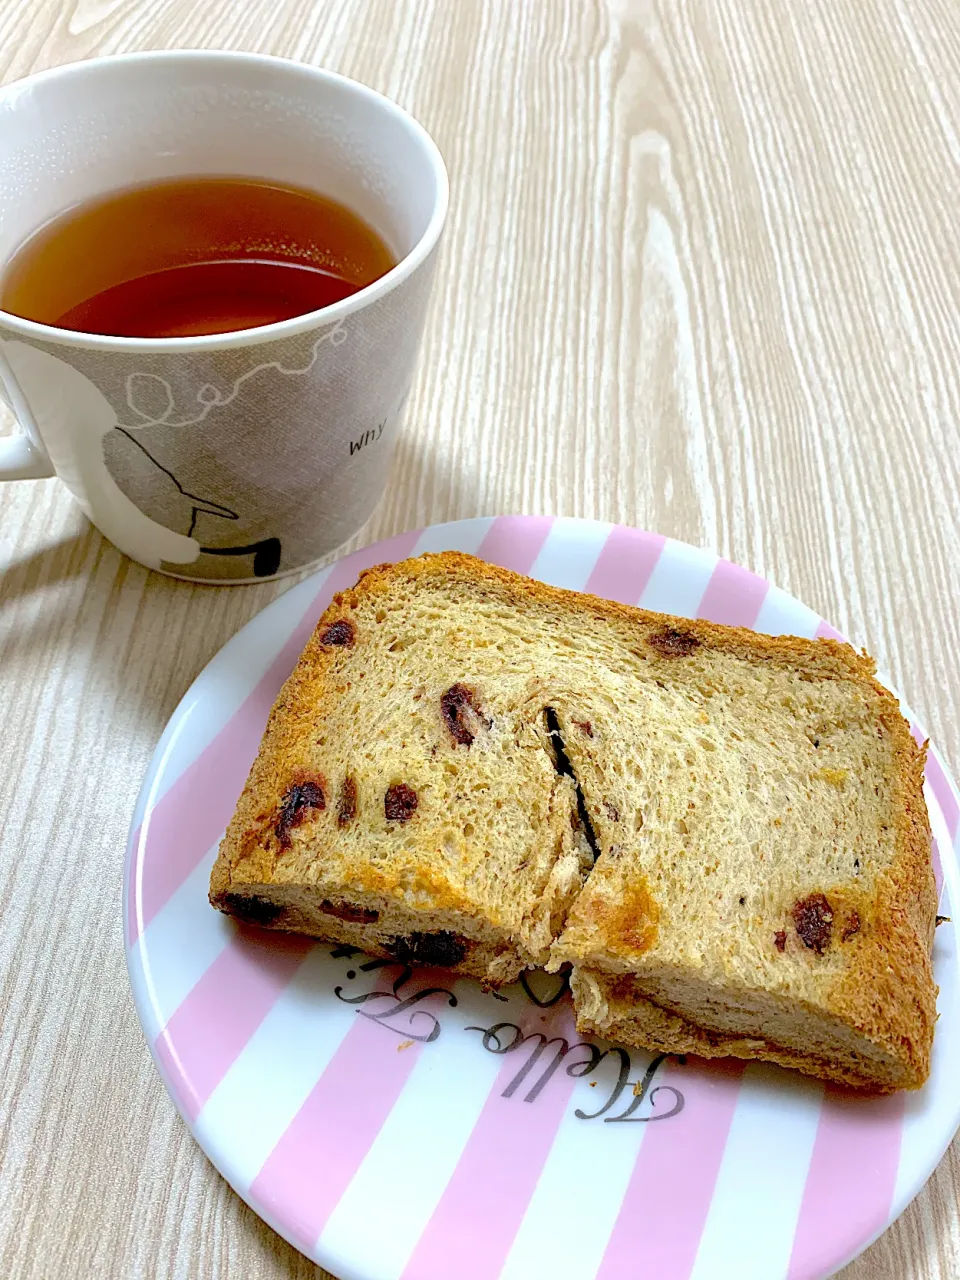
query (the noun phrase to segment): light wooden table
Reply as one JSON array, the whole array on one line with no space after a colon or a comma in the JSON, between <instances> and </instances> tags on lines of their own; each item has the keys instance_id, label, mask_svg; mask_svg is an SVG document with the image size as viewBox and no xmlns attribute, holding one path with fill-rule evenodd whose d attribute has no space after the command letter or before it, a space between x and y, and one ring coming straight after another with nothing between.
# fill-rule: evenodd
<instances>
[{"instance_id":1,"label":"light wooden table","mask_svg":"<svg viewBox=\"0 0 960 1280\"><path fill-rule=\"evenodd\" d=\"M661 0L433 0L206 0L0 0L0 67L5 78L90 55L161 46L222 46L287 54L353 75L401 101L433 131L451 170L453 202L436 296L393 483L368 539L431 521L498 512L562 513L625 521L715 549L787 587L876 653L956 769L960 764L960 381L960 15L948 0ZM197 589L139 569L92 531L55 480L6 486L0 505L0 1277L308 1277L315 1269L257 1219L215 1173L174 1113L142 1040L127 987L119 922L125 832L142 775L162 727L192 678L237 628L289 584ZM843 1274L847 1280L950 1280L960 1274L960 1159L955 1145L929 1185L894 1228Z\"/></svg>"}]
</instances>

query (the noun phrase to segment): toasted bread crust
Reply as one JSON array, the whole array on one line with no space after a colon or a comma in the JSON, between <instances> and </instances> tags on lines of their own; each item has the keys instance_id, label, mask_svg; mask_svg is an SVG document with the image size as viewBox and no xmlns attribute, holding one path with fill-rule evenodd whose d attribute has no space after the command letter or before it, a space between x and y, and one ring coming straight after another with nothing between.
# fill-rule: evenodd
<instances>
[{"instance_id":1,"label":"toasted bread crust","mask_svg":"<svg viewBox=\"0 0 960 1280\"><path fill-rule=\"evenodd\" d=\"M475 593L504 599L521 614L547 605L587 626L615 621L656 635L670 656L698 647L727 654L752 664L775 664L808 673L810 679L851 682L874 707L878 726L892 743L895 762L895 855L859 911L866 925L823 1002L829 1013L849 1024L903 1065L898 1084L917 1088L927 1076L936 1011L931 956L937 902L930 857L930 831L922 792L924 752L916 745L893 697L876 679L873 660L840 642L763 634L704 621L675 618L539 583L460 553L448 552L366 570L354 587L338 594L327 608L271 712L260 750L221 846L211 877L210 897L215 906L228 910L229 895L256 887L257 894L276 883L277 851L269 830L279 799L292 778L308 774L313 765L313 732L350 688L345 673L353 643L322 643L330 628L404 584L431 578L456 581ZM432 868L427 850L416 871L417 885L433 909L460 918L468 935L478 907L464 887ZM384 900L409 892L410 871L359 860L340 873L345 879L344 898L362 893ZM514 940L515 953L494 972L490 971L491 937L477 937L478 958L452 967L494 983L510 980L524 964L545 962L545 952ZM883 1086L874 1076L867 1079L775 1046L755 1053L733 1036L721 1052L766 1058L844 1083ZM301 912L270 926L312 932L338 940L349 938L377 954L387 954L366 925L338 922L311 927ZM691 1026L683 1043L667 1043L660 1028L642 1046L667 1051L693 1051L709 1056L710 1041ZM316 778L328 808L337 806L334 779ZM563 916L569 908L560 901L550 910ZM612 1032L597 1024L589 1028L607 1036ZM565 957L577 964L587 960L572 953Z\"/></svg>"},{"instance_id":2,"label":"toasted bread crust","mask_svg":"<svg viewBox=\"0 0 960 1280\"><path fill-rule=\"evenodd\" d=\"M890 732L894 737L898 767L895 777L899 803L893 809L899 856L886 874L880 879L870 913L873 923L845 976L836 983L829 997L829 1010L861 1031L906 1065L903 1087L919 1088L929 1075L938 990L933 979L932 951L936 922L937 896L931 857L931 832L923 791L924 766L927 744L919 749L892 695L874 681L874 686L888 711Z\"/></svg>"},{"instance_id":3,"label":"toasted bread crust","mask_svg":"<svg viewBox=\"0 0 960 1280\"><path fill-rule=\"evenodd\" d=\"M827 1058L801 1053L769 1040L711 1033L651 1001L634 997L627 1017L594 1021L578 1007L576 1025L580 1035L595 1036L654 1053L688 1054L707 1059L735 1057L739 1059L770 1062L815 1078L856 1089L882 1094L921 1086L926 1075L904 1075L889 1081L878 1080L876 1074L866 1074L851 1070Z\"/></svg>"}]
</instances>

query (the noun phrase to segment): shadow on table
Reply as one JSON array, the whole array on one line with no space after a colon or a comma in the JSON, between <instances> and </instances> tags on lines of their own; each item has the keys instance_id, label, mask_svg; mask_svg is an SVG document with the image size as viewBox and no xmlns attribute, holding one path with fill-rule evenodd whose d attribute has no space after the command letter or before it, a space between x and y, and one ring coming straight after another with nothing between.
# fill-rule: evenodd
<instances>
[{"instance_id":1,"label":"shadow on table","mask_svg":"<svg viewBox=\"0 0 960 1280\"><path fill-rule=\"evenodd\" d=\"M80 577L89 571L92 557L96 555L97 544L105 541L95 528L82 519L82 525L75 534L63 537L56 542L39 547L11 561L0 576L0 608L5 607L14 601L54 586L68 579Z\"/></svg>"},{"instance_id":2,"label":"shadow on table","mask_svg":"<svg viewBox=\"0 0 960 1280\"><path fill-rule=\"evenodd\" d=\"M182 693L182 680L191 680L229 634L222 631L234 620L218 609L219 627L203 626L209 612L193 598L203 589L154 574L122 554L78 512L74 532L10 558L0 575L0 668L8 679L31 685L67 676L74 689L80 677L85 695L134 708L159 732ZM234 608L240 626L265 600L250 600L247 612ZM199 617L195 628L189 627L191 608ZM165 642L172 633L184 644ZM189 643L191 630L197 644Z\"/></svg>"},{"instance_id":3,"label":"shadow on table","mask_svg":"<svg viewBox=\"0 0 960 1280\"><path fill-rule=\"evenodd\" d=\"M0 663L14 676L14 662L21 664L16 678L69 662L87 666L94 678L89 690L113 688L125 704L134 699L160 729L188 686L231 635L273 599L301 579L297 575L246 586L196 584L152 572L126 557L77 512L75 532L13 558L0 575ZM385 497L362 534L330 559L418 524L480 515L476 463L464 461L454 449L438 451L413 435L401 435ZM144 698L146 684L152 687L152 697Z\"/></svg>"}]
</instances>

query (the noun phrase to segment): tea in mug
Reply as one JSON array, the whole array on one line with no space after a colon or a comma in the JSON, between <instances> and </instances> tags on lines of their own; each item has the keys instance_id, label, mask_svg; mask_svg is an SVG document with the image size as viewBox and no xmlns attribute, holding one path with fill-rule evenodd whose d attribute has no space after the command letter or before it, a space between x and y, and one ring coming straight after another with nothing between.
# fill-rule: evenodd
<instances>
[{"instance_id":1,"label":"tea in mug","mask_svg":"<svg viewBox=\"0 0 960 1280\"><path fill-rule=\"evenodd\" d=\"M260 180L210 176L161 181L120 190L70 208L41 226L15 253L0 279L0 309L39 323L93 334L147 338L170 338L222 333L274 323L330 306L378 279L397 263L380 234L343 204L309 190Z\"/></svg>"}]
</instances>

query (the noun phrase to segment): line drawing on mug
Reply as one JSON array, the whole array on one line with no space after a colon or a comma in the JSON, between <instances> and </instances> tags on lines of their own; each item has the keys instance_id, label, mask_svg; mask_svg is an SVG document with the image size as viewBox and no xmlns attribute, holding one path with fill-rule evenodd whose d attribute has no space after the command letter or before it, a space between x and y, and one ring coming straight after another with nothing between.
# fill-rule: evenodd
<instances>
[{"instance_id":1,"label":"line drawing on mug","mask_svg":"<svg viewBox=\"0 0 960 1280\"><path fill-rule=\"evenodd\" d=\"M238 376L226 393L206 382L195 395L204 408L194 417L171 421L176 403L171 382L159 375L135 371L125 378L126 403L139 422L121 424L113 407L93 381L73 365L45 351L16 340L0 341L2 352L58 474L71 489L87 516L121 549L152 568L161 569L161 561L184 565L194 563L202 553L218 556L253 556L253 577L273 576L279 569L282 550L280 539L271 536L239 547L203 546L195 536L198 518L203 514L229 521L240 521L240 513L220 502L191 490L136 437L137 431L156 426L178 428L200 425L213 409L232 404L248 380L270 369L286 376L304 376L312 371L326 342L337 348L349 335L342 320L322 332L313 343L305 365L290 369L279 360L263 361ZM188 505L189 527L184 535L150 518L119 488L105 461L103 438L116 430L170 482ZM148 380L162 388L167 407L159 417L145 412L136 404L136 386Z\"/></svg>"},{"instance_id":2,"label":"line drawing on mug","mask_svg":"<svg viewBox=\"0 0 960 1280\"><path fill-rule=\"evenodd\" d=\"M201 497L184 488L173 473L153 456L142 442L137 440L129 429L119 425L115 428L132 443L149 459L152 464L167 475L181 494L195 504L192 510L190 525L186 536L192 537L195 530L198 515L202 512L230 520L239 520L239 514L226 506Z\"/></svg>"},{"instance_id":3,"label":"line drawing on mug","mask_svg":"<svg viewBox=\"0 0 960 1280\"><path fill-rule=\"evenodd\" d=\"M126 430L135 430L150 426L188 427L198 425L204 421L212 409L228 405L236 398L244 384L252 377L267 370L273 370L286 376L302 376L311 372L319 356L321 346L328 342L337 348L349 337L344 321L340 321L319 335L312 347L307 363L301 368L287 368L278 360L264 362L246 371L236 378L229 392L223 393L211 383L204 384L196 393L196 400L204 407L196 417L170 421L175 405L174 391L168 380L157 374L134 371L125 378L125 395L127 406L140 419L140 423L127 425ZM158 417L143 412L136 404L136 385L147 381L162 388L166 401L166 410Z\"/></svg>"},{"instance_id":4,"label":"line drawing on mug","mask_svg":"<svg viewBox=\"0 0 960 1280\"><path fill-rule=\"evenodd\" d=\"M105 464L102 438L119 425L115 411L98 387L70 363L29 344L14 339L0 342L10 372L32 417L34 429L46 448L56 472L71 491L87 517L119 548L150 567L160 569L162 561L184 565L193 563L201 553L199 543L156 522L142 512L119 487Z\"/></svg>"}]
</instances>

